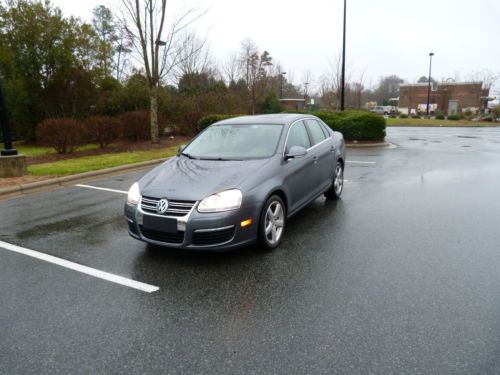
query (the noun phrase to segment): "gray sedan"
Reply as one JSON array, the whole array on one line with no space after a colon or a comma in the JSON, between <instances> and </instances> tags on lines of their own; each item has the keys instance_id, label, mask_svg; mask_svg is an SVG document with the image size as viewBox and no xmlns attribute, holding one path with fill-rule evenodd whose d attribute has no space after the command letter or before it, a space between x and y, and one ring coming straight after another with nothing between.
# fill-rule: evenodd
<instances>
[{"instance_id":1,"label":"gray sedan","mask_svg":"<svg viewBox=\"0 0 500 375\"><path fill-rule=\"evenodd\" d=\"M276 114L233 118L215 123L203 131L186 146L180 148L178 155L168 160L145 175L130 188L125 210L130 235L139 240L156 245L179 248L198 249L228 249L250 244L258 240L266 249L274 249L281 243L288 219L302 208L323 194L328 198L339 198L343 188L343 174L345 162L345 146L342 134L332 130L319 119L311 115L291 114Z\"/></svg>"}]
</instances>

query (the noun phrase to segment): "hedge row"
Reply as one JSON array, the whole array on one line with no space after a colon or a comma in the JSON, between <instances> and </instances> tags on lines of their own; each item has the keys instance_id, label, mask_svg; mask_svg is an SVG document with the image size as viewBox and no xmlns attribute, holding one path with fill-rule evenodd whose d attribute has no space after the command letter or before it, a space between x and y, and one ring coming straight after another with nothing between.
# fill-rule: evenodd
<instances>
[{"instance_id":1,"label":"hedge row","mask_svg":"<svg viewBox=\"0 0 500 375\"><path fill-rule=\"evenodd\" d=\"M124 138L135 141L150 139L150 115L148 110L127 112L117 117L105 116L98 116L90 117L83 121L79 121L69 118L62 118L48 119L37 125L37 139L39 143L52 147L59 153L69 153L75 150L76 148L89 142L95 142L99 144L101 148L105 147L120 138ZM160 116L159 121L159 128L162 129L164 122Z\"/></svg>"},{"instance_id":2,"label":"hedge row","mask_svg":"<svg viewBox=\"0 0 500 375\"><path fill-rule=\"evenodd\" d=\"M364 111L348 111L340 112L314 112L313 114L323 120L333 130L341 132L347 141L383 141L385 136L386 123L385 119L379 115ZM237 116L238 115L208 115L200 119L198 123L198 130L202 130L214 123L225 119Z\"/></svg>"}]
</instances>

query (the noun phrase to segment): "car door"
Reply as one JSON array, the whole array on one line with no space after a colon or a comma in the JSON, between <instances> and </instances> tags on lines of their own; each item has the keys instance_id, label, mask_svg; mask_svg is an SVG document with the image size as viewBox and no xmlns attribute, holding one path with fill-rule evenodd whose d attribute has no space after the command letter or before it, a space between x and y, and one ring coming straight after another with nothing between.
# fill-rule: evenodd
<instances>
[{"instance_id":1,"label":"car door","mask_svg":"<svg viewBox=\"0 0 500 375\"><path fill-rule=\"evenodd\" d=\"M310 136L312 146L309 152L312 155L315 169L314 176L315 179L316 193L319 194L326 190L332 182L332 173L334 166L334 154L331 142L328 142L329 134L326 134L317 120L313 119L305 119L306 126Z\"/></svg>"},{"instance_id":2,"label":"car door","mask_svg":"<svg viewBox=\"0 0 500 375\"><path fill-rule=\"evenodd\" d=\"M288 190L289 208L289 212L291 213L309 201L315 193L316 189L315 184L317 180L315 174L316 169L314 163L313 155L308 152L305 156L288 160L284 160L284 167L286 171L285 184ZM300 120L291 125L288 132L284 153L286 155L292 146L301 146L307 149L311 148L311 142L307 131L304 122Z\"/></svg>"}]
</instances>

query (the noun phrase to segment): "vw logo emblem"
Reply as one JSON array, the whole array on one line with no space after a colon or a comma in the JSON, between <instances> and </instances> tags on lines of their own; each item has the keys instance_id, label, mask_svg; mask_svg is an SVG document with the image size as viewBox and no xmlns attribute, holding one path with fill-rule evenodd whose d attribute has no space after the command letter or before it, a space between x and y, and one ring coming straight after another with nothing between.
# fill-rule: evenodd
<instances>
[{"instance_id":1,"label":"vw logo emblem","mask_svg":"<svg viewBox=\"0 0 500 375\"><path fill-rule=\"evenodd\" d=\"M157 202L156 209L157 213L162 214L164 214L167 210L169 206L169 203L167 199L161 199Z\"/></svg>"}]
</instances>

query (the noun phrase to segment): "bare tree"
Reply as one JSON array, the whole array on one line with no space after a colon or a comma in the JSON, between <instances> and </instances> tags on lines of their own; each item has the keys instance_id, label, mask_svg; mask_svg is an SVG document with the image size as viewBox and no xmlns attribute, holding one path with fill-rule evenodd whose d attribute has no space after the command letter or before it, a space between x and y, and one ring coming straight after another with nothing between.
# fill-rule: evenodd
<instances>
[{"instance_id":1,"label":"bare tree","mask_svg":"<svg viewBox=\"0 0 500 375\"><path fill-rule=\"evenodd\" d=\"M361 104L363 91L365 88L363 83L365 71L364 71L359 75L358 79L353 82L351 86L355 97L356 99L356 104L358 109L361 108Z\"/></svg>"},{"instance_id":2,"label":"bare tree","mask_svg":"<svg viewBox=\"0 0 500 375\"><path fill-rule=\"evenodd\" d=\"M192 8L183 11L166 23L167 0L121 0L123 19L127 32L133 47L139 57L138 59L143 67L147 78L150 94L151 139L155 143L159 142L158 127L158 87L161 80L170 74L173 69L184 59L182 37L187 28L205 13Z\"/></svg>"},{"instance_id":3,"label":"bare tree","mask_svg":"<svg viewBox=\"0 0 500 375\"><path fill-rule=\"evenodd\" d=\"M257 97L263 93L267 88L269 73L273 65L271 56L268 51L264 51L261 55L255 43L252 40L248 39L242 42L241 46L240 63L240 67L244 74L246 82L250 95L251 111L254 115L256 108Z\"/></svg>"},{"instance_id":4,"label":"bare tree","mask_svg":"<svg viewBox=\"0 0 500 375\"><path fill-rule=\"evenodd\" d=\"M228 55L228 56L224 62L223 61L222 68L223 78L229 86L232 82L236 82L238 78L238 74L240 65L237 54L233 52Z\"/></svg>"},{"instance_id":5,"label":"bare tree","mask_svg":"<svg viewBox=\"0 0 500 375\"><path fill-rule=\"evenodd\" d=\"M115 67L116 73L116 80L121 81L122 76L129 62L129 55L132 51L132 47L125 27L122 23L119 27L117 34L116 59Z\"/></svg>"},{"instance_id":6,"label":"bare tree","mask_svg":"<svg viewBox=\"0 0 500 375\"><path fill-rule=\"evenodd\" d=\"M482 82L482 88L485 89L489 90L495 83L500 77L500 75L491 71L487 69L484 69L480 71L473 71L469 73L466 77L466 80L472 82Z\"/></svg>"},{"instance_id":7,"label":"bare tree","mask_svg":"<svg viewBox=\"0 0 500 375\"><path fill-rule=\"evenodd\" d=\"M212 73L213 69L213 64L211 55L206 43L206 39L202 40L192 31L191 31L184 34L180 42L179 63L173 68L173 75L177 81L183 76L198 73Z\"/></svg>"}]
</instances>

